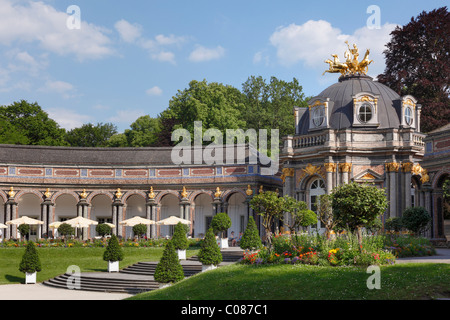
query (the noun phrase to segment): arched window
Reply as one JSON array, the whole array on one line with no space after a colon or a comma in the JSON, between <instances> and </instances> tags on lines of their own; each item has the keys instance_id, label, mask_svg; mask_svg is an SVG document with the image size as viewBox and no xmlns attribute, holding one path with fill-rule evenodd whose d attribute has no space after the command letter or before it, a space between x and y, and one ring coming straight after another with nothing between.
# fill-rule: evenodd
<instances>
[{"instance_id":1,"label":"arched window","mask_svg":"<svg viewBox=\"0 0 450 320\"><path fill-rule=\"evenodd\" d=\"M410 107L406 107L405 110L405 121L408 126L411 126L413 122L413 118L412 111Z\"/></svg>"},{"instance_id":2,"label":"arched window","mask_svg":"<svg viewBox=\"0 0 450 320\"><path fill-rule=\"evenodd\" d=\"M317 208L316 203L318 199L319 196L325 194L325 185L324 181L320 179L316 179L311 183L309 193L309 204L310 210L315 211L313 212L317 213ZM319 220L318 222L317 227L318 231L321 227L321 224Z\"/></svg>"},{"instance_id":3,"label":"arched window","mask_svg":"<svg viewBox=\"0 0 450 320\"><path fill-rule=\"evenodd\" d=\"M319 127L324 123L325 119L325 117L324 108L320 106L316 107L315 106L313 113L313 122L314 126Z\"/></svg>"},{"instance_id":4,"label":"arched window","mask_svg":"<svg viewBox=\"0 0 450 320\"><path fill-rule=\"evenodd\" d=\"M371 105L367 103L364 103L364 104L360 106L358 113L358 117L361 123L365 123L369 122L372 118L373 114Z\"/></svg>"}]
</instances>

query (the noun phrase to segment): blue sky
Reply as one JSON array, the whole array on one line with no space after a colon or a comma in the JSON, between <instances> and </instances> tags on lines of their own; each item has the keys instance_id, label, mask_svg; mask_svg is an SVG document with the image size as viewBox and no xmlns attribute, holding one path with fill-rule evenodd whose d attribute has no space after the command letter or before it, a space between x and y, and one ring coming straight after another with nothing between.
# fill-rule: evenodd
<instances>
[{"instance_id":1,"label":"blue sky","mask_svg":"<svg viewBox=\"0 0 450 320\"><path fill-rule=\"evenodd\" d=\"M69 0L27 1L0 0L0 105L6 105L21 99L39 103L62 127L69 129L80 126L84 123L113 122L121 132L140 116L148 114L154 118L168 106L170 99L180 90L186 89L191 80L204 80L228 84L240 89L250 75L261 76L268 79L272 76L289 81L297 77L307 96L315 96L338 79L336 74L321 75L328 67L323 61L335 52L342 61L346 40L359 46L360 54L369 48L374 62L369 69L369 75L375 76L384 70L383 47L390 38L389 33L398 25L404 25L424 10L429 11L446 5L445 1L273 1L257 0L225 1L201 0L181 1L169 0L161 1ZM68 14L66 9L75 4L80 12L80 28L68 28L67 21L76 17ZM380 11L367 10L372 4Z\"/></svg>"}]
</instances>

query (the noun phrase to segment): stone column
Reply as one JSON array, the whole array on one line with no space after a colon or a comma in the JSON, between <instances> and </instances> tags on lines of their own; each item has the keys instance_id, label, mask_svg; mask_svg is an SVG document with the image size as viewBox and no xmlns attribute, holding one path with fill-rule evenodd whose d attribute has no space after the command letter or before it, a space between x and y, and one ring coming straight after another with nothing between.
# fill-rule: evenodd
<instances>
[{"instance_id":1,"label":"stone column","mask_svg":"<svg viewBox=\"0 0 450 320\"><path fill-rule=\"evenodd\" d=\"M388 185L389 193L389 216L392 217L398 217L399 215L398 211L397 210L397 202L398 196L397 198L396 193L398 188L396 179L398 170L399 170L401 164L394 162L391 163L386 163L385 165L386 171L389 176L389 187Z\"/></svg>"},{"instance_id":2,"label":"stone column","mask_svg":"<svg viewBox=\"0 0 450 320\"><path fill-rule=\"evenodd\" d=\"M403 187L404 185L404 199L402 208L402 212L407 208L411 207L411 172L413 165L413 163L409 162L404 162L406 163L402 163L402 169L404 182Z\"/></svg>"},{"instance_id":3,"label":"stone column","mask_svg":"<svg viewBox=\"0 0 450 320\"><path fill-rule=\"evenodd\" d=\"M8 221L15 219L15 214L17 211L17 203L13 200L15 199L10 199L5 203L4 207L5 213L5 223ZM13 237L16 233L16 229L17 227L12 225L8 225L8 228L4 229L4 239L9 239Z\"/></svg>"},{"instance_id":4,"label":"stone column","mask_svg":"<svg viewBox=\"0 0 450 320\"><path fill-rule=\"evenodd\" d=\"M120 223L123 219L123 208L124 204L119 201L115 201L112 205L113 215L112 213L113 221L113 222L116 226L116 235L119 237L123 237L123 229L121 224L120 226Z\"/></svg>"},{"instance_id":5,"label":"stone column","mask_svg":"<svg viewBox=\"0 0 450 320\"><path fill-rule=\"evenodd\" d=\"M342 179L341 180L343 184L348 184L349 180L349 175L352 169L352 164L350 163L343 163L339 164L339 171L340 171L342 175Z\"/></svg>"},{"instance_id":6,"label":"stone column","mask_svg":"<svg viewBox=\"0 0 450 320\"><path fill-rule=\"evenodd\" d=\"M154 205L148 202L146 204L146 219L153 220L152 217L152 206ZM147 239L151 238L151 229L152 225L148 225L146 235Z\"/></svg>"},{"instance_id":7,"label":"stone column","mask_svg":"<svg viewBox=\"0 0 450 320\"><path fill-rule=\"evenodd\" d=\"M42 236L46 233L48 238L49 227L48 227L51 222L51 217L50 215L52 206L54 206L54 203L47 199L41 204L41 219L44 223L40 226L40 237L44 237Z\"/></svg>"},{"instance_id":8,"label":"stone column","mask_svg":"<svg viewBox=\"0 0 450 320\"><path fill-rule=\"evenodd\" d=\"M324 165L326 172L326 190L327 194L331 194L333 187L333 176L336 171L336 164L334 163L325 163Z\"/></svg>"}]
</instances>

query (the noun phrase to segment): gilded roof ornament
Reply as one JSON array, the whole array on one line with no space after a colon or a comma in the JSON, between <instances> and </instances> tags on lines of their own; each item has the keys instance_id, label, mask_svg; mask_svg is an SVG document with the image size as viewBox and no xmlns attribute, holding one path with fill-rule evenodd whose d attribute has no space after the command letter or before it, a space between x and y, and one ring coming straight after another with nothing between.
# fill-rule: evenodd
<instances>
[{"instance_id":1,"label":"gilded roof ornament","mask_svg":"<svg viewBox=\"0 0 450 320\"><path fill-rule=\"evenodd\" d=\"M215 198L220 198L222 193L222 191L221 193L219 186L218 188L217 186L216 191L214 195Z\"/></svg>"},{"instance_id":2,"label":"gilded roof ornament","mask_svg":"<svg viewBox=\"0 0 450 320\"><path fill-rule=\"evenodd\" d=\"M45 193L44 194L45 198L48 199L52 196L52 194L49 189L50 188L47 188Z\"/></svg>"},{"instance_id":3,"label":"gilded roof ornament","mask_svg":"<svg viewBox=\"0 0 450 320\"><path fill-rule=\"evenodd\" d=\"M369 59L370 50L367 49L363 58L361 61L358 60L359 56L359 50L355 43L352 49L347 40L346 42L348 49L345 51L344 56L346 60L345 62L340 62L337 54L332 54L333 60L329 59L325 60L324 62L329 64L329 69L324 72L323 75L328 72L329 73L341 73L342 76L358 74L362 75L366 75L368 71L368 65L374 61Z\"/></svg>"},{"instance_id":4,"label":"gilded roof ornament","mask_svg":"<svg viewBox=\"0 0 450 320\"><path fill-rule=\"evenodd\" d=\"M248 185L246 192L247 196L249 196L253 195L253 190L252 190L250 185Z\"/></svg>"},{"instance_id":5,"label":"gilded roof ornament","mask_svg":"<svg viewBox=\"0 0 450 320\"><path fill-rule=\"evenodd\" d=\"M86 191L86 189L83 189L82 193L79 194L80 198L82 199L86 199L88 195Z\"/></svg>"},{"instance_id":6,"label":"gilded roof ornament","mask_svg":"<svg viewBox=\"0 0 450 320\"><path fill-rule=\"evenodd\" d=\"M120 188L118 188L115 194L115 197L118 199L120 199L122 196L123 195Z\"/></svg>"},{"instance_id":7,"label":"gilded roof ornament","mask_svg":"<svg viewBox=\"0 0 450 320\"><path fill-rule=\"evenodd\" d=\"M16 192L15 192L13 187L10 187L10 191L7 193L9 198L14 198L14 197L16 194Z\"/></svg>"},{"instance_id":8,"label":"gilded roof ornament","mask_svg":"<svg viewBox=\"0 0 450 320\"><path fill-rule=\"evenodd\" d=\"M149 199L154 199L156 196L156 194L155 194L152 186L151 185L150 191L148 195Z\"/></svg>"},{"instance_id":9,"label":"gilded roof ornament","mask_svg":"<svg viewBox=\"0 0 450 320\"><path fill-rule=\"evenodd\" d=\"M186 188L184 185L181 193L182 198L187 198L188 194L186 190Z\"/></svg>"}]
</instances>

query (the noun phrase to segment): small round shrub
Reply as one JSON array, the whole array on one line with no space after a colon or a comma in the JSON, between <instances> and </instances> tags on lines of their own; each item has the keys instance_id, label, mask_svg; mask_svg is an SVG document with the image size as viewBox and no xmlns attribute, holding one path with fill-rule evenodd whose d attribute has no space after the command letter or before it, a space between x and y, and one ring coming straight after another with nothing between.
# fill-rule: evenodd
<instances>
[{"instance_id":1,"label":"small round shrub","mask_svg":"<svg viewBox=\"0 0 450 320\"><path fill-rule=\"evenodd\" d=\"M254 220L253 216L250 216L248 221L247 226L241 239L239 244L240 248L245 250L246 249L253 250L257 249L262 246L262 244L256 224Z\"/></svg>"},{"instance_id":2,"label":"small round shrub","mask_svg":"<svg viewBox=\"0 0 450 320\"><path fill-rule=\"evenodd\" d=\"M172 240L169 240L166 245L161 259L157 265L155 270L154 277L155 281L162 283L167 283L171 282L174 283L184 279L184 272L182 267L180 263Z\"/></svg>"},{"instance_id":3,"label":"small round shrub","mask_svg":"<svg viewBox=\"0 0 450 320\"><path fill-rule=\"evenodd\" d=\"M19 271L25 273L29 273L40 272L41 270L41 264L35 244L33 241L29 241L27 245L26 250L23 256L19 266Z\"/></svg>"},{"instance_id":4,"label":"small round shrub","mask_svg":"<svg viewBox=\"0 0 450 320\"><path fill-rule=\"evenodd\" d=\"M232 224L231 219L226 212L222 212L221 213L217 213L212 219L211 223L211 227L213 230L215 234L222 233L230 228Z\"/></svg>"},{"instance_id":5,"label":"small round shrub","mask_svg":"<svg viewBox=\"0 0 450 320\"><path fill-rule=\"evenodd\" d=\"M409 230L416 234L416 235L426 230L430 225L431 221L431 217L425 208L421 207L413 207L406 209L403 213L402 221L404 226Z\"/></svg>"},{"instance_id":6,"label":"small round shrub","mask_svg":"<svg viewBox=\"0 0 450 320\"><path fill-rule=\"evenodd\" d=\"M118 239L114 233L108 241L108 245L104 253L103 258L104 261L122 261L124 256L122 249L119 245Z\"/></svg>"},{"instance_id":7,"label":"small round shrub","mask_svg":"<svg viewBox=\"0 0 450 320\"><path fill-rule=\"evenodd\" d=\"M214 233L211 227L206 233L205 237L201 243L201 248L198 255L198 258L201 263L205 265L219 265L222 261L222 255L219 247L215 239Z\"/></svg>"},{"instance_id":8,"label":"small round shrub","mask_svg":"<svg viewBox=\"0 0 450 320\"><path fill-rule=\"evenodd\" d=\"M139 237L141 237L145 235L147 231L147 226L143 224L138 224L134 226L133 227L133 233Z\"/></svg>"},{"instance_id":9,"label":"small round shrub","mask_svg":"<svg viewBox=\"0 0 450 320\"><path fill-rule=\"evenodd\" d=\"M172 239L173 244L176 250L185 250L189 247L189 243L186 234L186 230L185 225L183 225L180 221L176 226L175 224L174 233Z\"/></svg>"},{"instance_id":10,"label":"small round shrub","mask_svg":"<svg viewBox=\"0 0 450 320\"><path fill-rule=\"evenodd\" d=\"M103 237L107 235L111 234L112 230L112 229L109 225L105 224L98 224L96 227L96 232L102 237Z\"/></svg>"},{"instance_id":11,"label":"small round shrub","mask_svg":"<svg viewBox=\"0 0 450 320\"><path fill-rule=\"evenodd\" d=\"M75 228L74 228L70 225L66 223L62 223L58 228L58 233L65 238L71 235L74 235L75 233Z\"/></svg>"}]
</instances>

